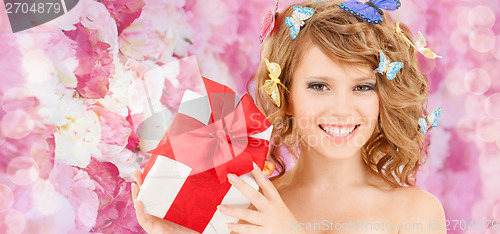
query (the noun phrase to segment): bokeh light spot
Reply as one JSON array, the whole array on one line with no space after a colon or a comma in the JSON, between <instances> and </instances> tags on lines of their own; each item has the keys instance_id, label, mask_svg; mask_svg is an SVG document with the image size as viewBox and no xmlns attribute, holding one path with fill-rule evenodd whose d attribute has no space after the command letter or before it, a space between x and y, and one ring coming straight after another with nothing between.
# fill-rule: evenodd
<instances>
[{"instance_id":1,"label":"bokeh light spot","mask_svg":"<svg viewBox=\"0 0 500 234\"><path fill-rule=\"evenodd\" d=\"M500 93L495 93L489 96L488 96L485 102L485 110L488 115L493 118L500 119Z\"/></svg>"},{"instance_id":2,"label":"bokeh light spot","mask_svg":"<svg viewBox=\"0 0 500 234\"><path fill-rule=\"evenodd\" d=\"M16 110L11 112L7 112L3 117L0 122L0 129L4 135L9 138L16 139L20 139L25 137L30 134L34 126L34 122L30 115L20 108Z\"/></svg>"},{"instance_id":3,"label":"bokeh light spot","mask_svg":"<svg viewBox=\"0 0 500 234\"><path fill-rule=\"evenodd\" d=\"M446 88L450 94L459 95L465 94L467 90L465 89L464 82L464 74L466 74L466 70L464 69L458 68L455 68L451 69L447 72L445 80Z\"/></svg>"},{"instance_id":4,"label":"bokeh light spot","mask_svg":"<svg viewBox=\"0 0 500 234\"><path fill-rule=\"evenodd\" d=\"M476 125L476 134L480 140L484 141L485 142L493 142L496 140L500 133L500 120L498 120L491 118L487 117L478 121Z\"/></svg>"},{"instance_id":5,"label":"bokeh light spot","mask_svg":"<svg viewBox=\"0 0 500 234\"><path fill-rule=\"evenodd\" d=\"M487 91L490 87L491 83L491 79L489 74L486 70L482 69L472 69L467 72L465 76L464 83L465 87L469 92L473 94L480 95Z\"/></svg>"},{"instance_id":6,"label":"bokeh light spot","mask_svg":"<svg viewBox=\"0 0 500 234\"><path fill-rule=\"evenodd\" d=\"M473 205L471 212L474 219L483 220L485 219L491 208L491 202L485 199L482 199L478 201Z\"/></svg>"},{"instance_id":7,"label":"bokeh light spot","mask_svg":"<svg viewBox=\"0 0 500 234\"><path fill-rule=\"evenodd\" d=\"M12 183L23 186L28 185L32 183L38 179L39 175L39 169L37 163L30 157L21 156L15 158L10 161L7 167L7 173L8 177Z\"/></svg>"},{"instance_id":8,"label":"bokeh light spot","mask_svg":"<svg viewBox=\"0 0 500 234\"><path fill-rule=\"evenodd\" d=\"M53 185L48 181L42 180L38 180L34 185L32 189L32 193L34 204L38 211L42 214L48 216L56 214L61 208L64 198L55 190Z\"/></svg>"},{"instance_id":9,"label":"bokeh light spot","mask_svg":"<svg viewBox=\"0 0 500 234\"><path fill-rule=\"evenodd\" d=\"M486 53L491 51L495 47L496 39L495 35L491 29L474 29L469 35L469 41L471 48L478 52L482 53Z\"/></svg>"},{"instance_id":10,"label":"bokeh light spot","mask_svg":"<svg viewBox=\"0 0 500 234\"><path fill-rule=\"evenodd\" d=\"M464 105L466 114L477 120L481 117L486 115L484 108L484 104L486 99L486 97L481 95L468 95L465 100Z\"/></svg>"},{"instance_id":11,"label":"bokeh light spot","mask_svg":"<svg viewBox=\"0 0 500 234\"><path fill-rule=\"evenodd\" d=\"M3 224L0 224L3 228L5 228L1 233L12 234L22 233L25 228L26 224L26 220L21 212L15 209L9 209L9 210L2 212L0 212L0 222L3 222Z\"/></svg>"},{"instance_id":12,"label":"bokeh light spot","mask_svg":"<svg viewBox=\"0 0 500 234\"><path fill-rule=\"evenodd\" d=\"M13 111L17 109L23 109L27 110L36 106L37 102L36 103L36 99L37 98L31 97L26 98L26 94L24 94L25 90L24 88L13 87L6 90L2 97L1 98L0 103L2 108L5 112L9 112Z\"/></svg>"},{"instance_id":13,"label":"bokeh light spot","mask_svg":"<svg viewBox=\"0 0 500 234\"><path fill-rule=\"evenodd\" d=\"M486 28L490 28L494 25L495 21L495 15L492 9L488 7L483 5L480 5L473 8L469 11L468 17L468 21L469 25L473 28L481 27Z\"/></svg>"},{"instance_id":14,"label":"bokeh light spot","mask_svg":"<svg viewBox=\"0 0 500 234\"><path fill-rule=\"evenodd\" d=\"M494 57L498 60L500 60L500 35L497 35L495 39L496 40L494 49L491 52Z\"/></svg>"},{"instance_id":15,"label":"bokeh light spot","mask_svg":"<svg viewBox=\"0 0 500 234\"><path fill-rule=\"evenodd\" d=\"M8 209L11 208L12 205L14 201L14 195L12 190L7 185L1 184L0 185L0 212Z\"/></svg>"},{"instance_id":16,"label":"bokeh light spot","mask_svg":"<svg viewBox=\"0 0 500 234\"><path fill-rule=\"evenodd\" d=\"M499 61L495 59L492 59L489 61L482 62L481 67L483 69L487 71L488 71L489 76L492 78L491 81L490 89L496 88L500 88L500 79L495 78L498 77L500 77L500 61ZM488 56L483 56L486 57L490 57Z\"/></svg>"}]
</instances>

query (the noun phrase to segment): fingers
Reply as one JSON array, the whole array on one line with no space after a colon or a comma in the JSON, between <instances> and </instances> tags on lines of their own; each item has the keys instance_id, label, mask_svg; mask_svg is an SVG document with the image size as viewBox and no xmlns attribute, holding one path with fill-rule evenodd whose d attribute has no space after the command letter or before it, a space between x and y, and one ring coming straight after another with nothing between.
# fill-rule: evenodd
<instances>
[{"instance_id":1,"label":"fingers","mask_svg":"<svg viewBox=\"0 0 500 234\"><path fill-rule=\"evenodd\" d=\"M141 186L143 181L142 180L142 175L141 171L137 170L133 170L133 172L132 172L135 179L135 180L139 186Z\"/></svg>"},{"instance_id":2,"label":"fingers","mask_svg":"<svg viewBox=\"0 0 500 234\"><path fill-rule=\"evenodd\" d=\"M140 188L142 184L142 173L138 170L133 170L133 175L137 184L136 183L132 183L131 188L132 199L133 199L136 215L139 224L145 231L149 232L151 229L152 225L152 221L145 216L147 215L144 211L143 203L141 201L137 200L136 201Z\"/></svg>"},{"instance_id":3,"label":"fingers","mask_svg":"<svg viewBox=\"0 0 500 234\"><path fill-rule=\"evenodd\" d=\"M136 212L136 216L139 224L145 231L149 233L152 227L152 221L146 217L146 216L142 202L138 200L135 200L134 203L135 208Z\"/></svg>"},{"instance_id":4,"label":"fingers","mask_svg":"<svg viewBox=\"0 0 500 234\"><path fill-rule=\"evenodd\" d=\"M250 223L257 225L264 225L265 221L263 217L261 212L256 211L244 208L235 207L231 206L219 205L217 208L222 214L237 218L241 220L244 220Z\"/></svg>"},{"instance_id":5,"label":"fingers","mask_svg":"<svg viewBox=\"0 0 500 234\"><path fill-rule=\"evenodd\" d=\"M248 199L249 199L252 204L259 210L261 211L265 210L268 206L269 202L267 198L266 198L258 191L253 188L240 178L234 174L228 173L228 181L237 189Z\"/></svg>"},{"instance_id":6,"label":"fingers","mask_svg":"<svg viewBox=\"0 0 500 234\"><path fill-rule=\"evenodd\" d=\"M252 171L252 174L255 179L257 183L262 189L263 192L265 196L271 200L280 199L281 199L278 192L272 183L264 174L258 166L254 163L253 162L254 168Z\"/></svg>"},{"instance_id":7,"label":"fingers","mask_svg":"<svg viewBox=\"0 0 500 234\"><path fill-rule=\"evenodd\" d=\"M131 188L131 192L133 201L134 201L138 198L137 197L139 190L139 186L137 184L133 183L132 182Z\"/></svg>"},{"instance_id":8,"label":"fingers","mask_svg":"<svg viewBox=\"0 0 500 234\"><path fill-rule=\"evenodd\" d=\"M249 224L231 223L228 224L228 229L230 229L232 231L239 233L252 233L259 234L264 233L264 231L263 227L258 226Z\"/></svg>"}]
</instances>

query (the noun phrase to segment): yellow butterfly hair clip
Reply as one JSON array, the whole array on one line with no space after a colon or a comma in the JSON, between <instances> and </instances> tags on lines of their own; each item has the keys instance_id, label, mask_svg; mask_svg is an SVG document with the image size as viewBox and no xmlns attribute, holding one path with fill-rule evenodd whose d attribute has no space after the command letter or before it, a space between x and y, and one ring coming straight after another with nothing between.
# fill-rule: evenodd
<instances>
[{"instance_id":1,"label":"yellow butterfly hair clip","mask_svg":"<svg viewBox=\"0 0 500 234\"><path fill-rule=\"evenodd\" d=\"M427 43L425 39L420 31L418 31L418 38L416 42L416 48L421 54L430 59L441 58L443 58L442 57L434 53L430 48L426 48L427 44Z\"/></svg>"},{"instance_id":2,"label":"yellow butterfly hair clip","mask_svg":"<svg viewBox=\"0 0 500 234\"><path fill-rule=\"evenodd\" d=\"M262 88L271 98L276 106L280 108L280 99L279 90L277 85L280 84L285 90L289 92L287 88L280 82L279 77L281 73L281 69L278 63L270 63L266 58L265 61L269 74L270 79L266 80Z\"/></svg>"},{"instance_id":3,"label":"yellow butterfly hair clip","mask_svg":"<svg viewBox=\"0 0 500 234\"><path fill-rule=\"evenodd\" d=\"M432 59L438 58L442 58L442 57L434 53L430 48L426 48L427 44L426 39L425 39L420 31L418 31L418 35L416 43L416 45L413 44L402 31L399 25L399 10L398 12L398 17L396 23L396 33L402 35L407 44L417 49L417 51L427 58Z\"/></svg>"}]
</instances>

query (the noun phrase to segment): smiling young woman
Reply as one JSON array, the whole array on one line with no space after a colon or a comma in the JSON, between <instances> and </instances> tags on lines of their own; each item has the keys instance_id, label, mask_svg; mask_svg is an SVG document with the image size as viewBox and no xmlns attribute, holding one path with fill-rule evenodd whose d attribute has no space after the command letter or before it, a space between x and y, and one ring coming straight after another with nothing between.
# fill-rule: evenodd
<instances>
[{"instance_id":1,"label":"smiling young woman","mask_svg":"<svg viewBox=\"0 0 500 234\"><path fill-rule=\"evenodd\" d=\"M415 187L416 173L425 160L427 147L417 123L418 119L427 113L425 106L427 98L427 79L419 68L415 49L409 45L404 37L396 32L396 25L386 13L380 24L369 24L339 7L340 0L315 2L311 1L301 2L298 6L314 9L314 14L302 24L300 18L308 18L296 15L293 5L281 11L276 19L276 26L264 43L261 49L261 62L254 78L258 89L254 97L258 106L274 126L269 158L276 163L277 176L267 179L259 168L255 167L252 173L260 187L260 191L255 190L235 175L228 174L229 182L253 203L248 209L229 206L219 206L219 211L223 214L241 219L239 223L228 224L229 230L238 233L398 233L446 233L444 211L439 201L432 194ZM154 219L144 215L138 202L138 218L141 224L154 231L190 232L163 220ZM268 64L265 59L280 66L281 74L277 88L281 105L276 105L275 97L262 90L269 78ZM382 51L392 61L400 62L405 65L392 77L373 70L381 70L380 63ZM298 160L292 168L285 167L282 151L283 146ZM300 25L300 33L290 27L292 21ZM407 27L401 23L402 34L411 35ZM133 186L133 194L137 194L138 186ZM392 4L399 4L398 0L392 0Z\"/></svg>"},{"instance_id":2,"label":"smiling young woman","mask_svg":"<svg viewBox=\"0 0 500 234\"><path fill-rule=\"evenodd\" d=\"M328 223L334 225L318 225L312 230L303 230L309 233L333 232L348 233L444 233L445 216L440 202L432 194L415 187L416 173L425 160L427 147L424 143L424 137L419 131L417 121L423 114L427 114L425 103L427 99L427 79L419 68L415 49L406 43L405 38L396 32L396 25L386 13L381 24L369 24L338 7L339 1L320 3L306 1L297 5L314 9L315 13L302 26L296 39L290 39L289 29L283 21L293 13L293 5L285 9L278 14L275 28L262 46L261 57L280 65L282 69L280 80L290 91L278 85L282 103L280 107L273 104L267 93L259 88L255 96L256 102L274 125L270 157L276 164L278 175L271 179L283 202L296 219L289 222L289 228L307 229L307 225ZM404 66L397 74L395 79L389 80L385 74L374 73L380 62L380 50L392 61L403 62ZM255 75L257 87L262 87L268 78L268 71L263 61ZM283 146L298 160L292 168L286 169L282 153ZM335 224L356 223L355 227L336 229ZM403 34L412 35L407 27L401 23ZM439 223L438 227L429 223Z\"/></svg>"}]
</instances>

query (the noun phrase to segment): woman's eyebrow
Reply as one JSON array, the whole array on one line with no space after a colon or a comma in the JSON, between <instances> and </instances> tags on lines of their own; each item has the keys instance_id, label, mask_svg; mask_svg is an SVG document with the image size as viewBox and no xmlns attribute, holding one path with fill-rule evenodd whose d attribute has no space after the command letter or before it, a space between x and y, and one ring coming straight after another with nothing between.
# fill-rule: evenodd
<instances>
[{"instance_id":1,"label":"woman's eyebrow","mask_svg":"<svg viewBox=\"0 0 500 234\"><path fill-rule=\"evenodd\" d=\"M358 82L369 81L376 81L376 78L374 77L357 77L359 78L354 78L354 80Z\"/></svg>"},{"instance_id":2,"label":"woman's eyebrow","mask_svg":"<svg viewBox=\"0 0 500 234\"><path fill-rule=\"evenodd\" d=\"M318 79L326 81L333 81L334 79L333 77L327 76L309 76L305 78L308 79ZM376 77L369 77L361 76L363 77L358 77L353 79L353 81L357 82L372 81L376 81Z\"/></svg>"},{"instance_id":3,"label":"woman's eyebrow","mask_svg":"<svg viewBox=\"0 0 500 234\"><path fill-rule=\"evenodd\" d=\"M307 76L306 79L318 79L326 81L330 81L334 79L333 78L328 76Z\"/></svg>"}]
</instances>

